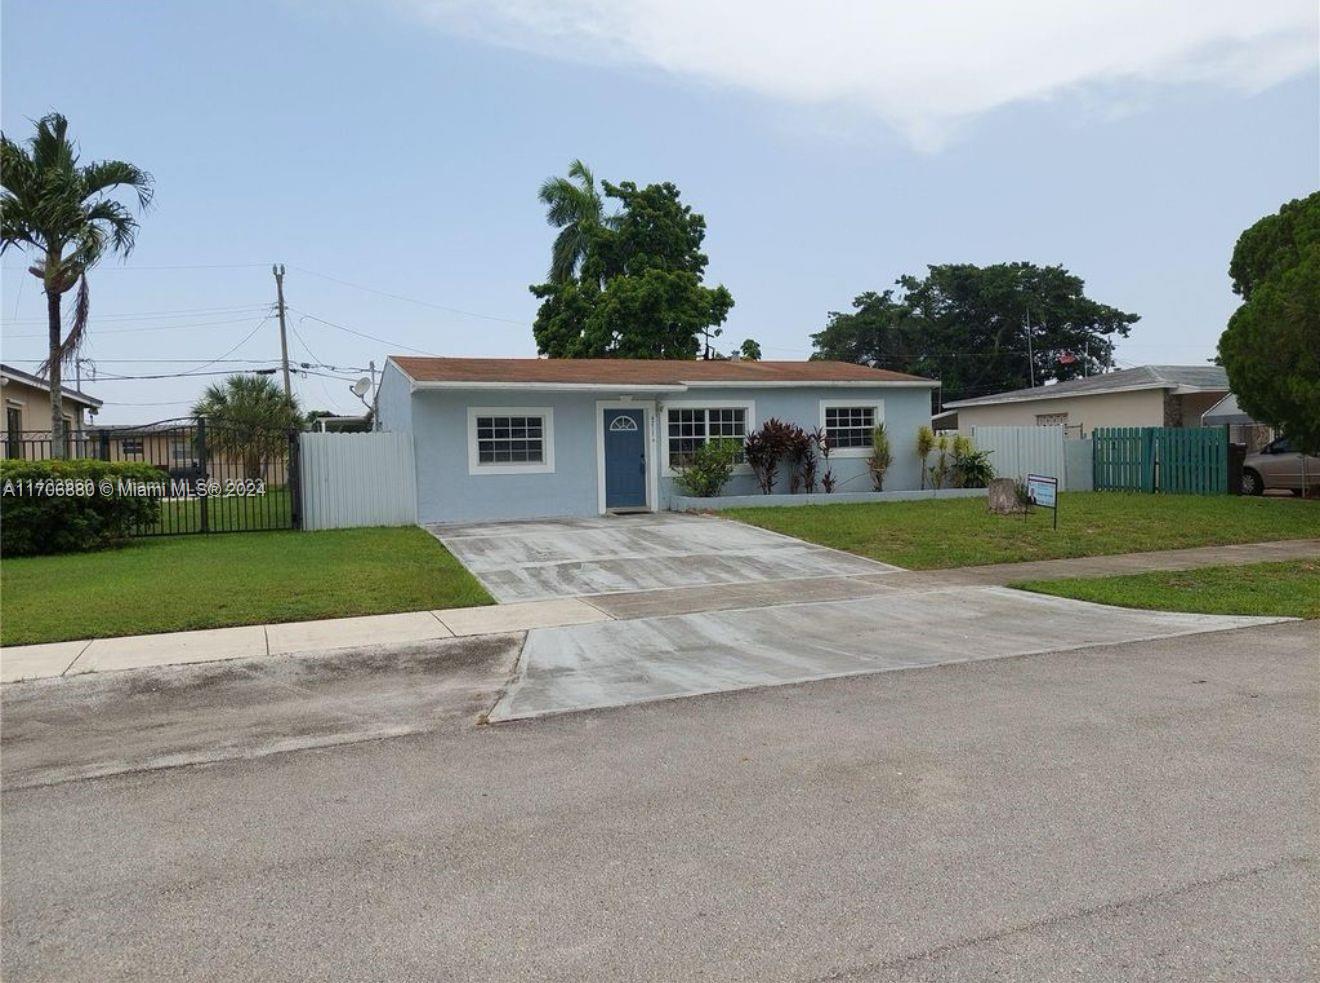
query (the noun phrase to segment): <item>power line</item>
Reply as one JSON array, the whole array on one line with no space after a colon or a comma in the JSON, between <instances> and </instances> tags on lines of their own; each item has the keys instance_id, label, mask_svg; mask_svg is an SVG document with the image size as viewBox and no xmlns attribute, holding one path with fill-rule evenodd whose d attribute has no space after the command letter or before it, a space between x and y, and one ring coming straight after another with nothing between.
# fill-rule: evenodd
<instances>
[{"instance_id":1,"label":"power line","mask_svg":"<svg viewBox=\"0 0 1320 983\"><path fill-rule=\"evenodd\" d=\"M295 265L294 270L332 282L389 298L459 315L509 324L526 328L531 326L527 322L469 311L414 298L355 283Z\"/></svg>"},{"instance_id":2,"label":"power line","mask_svg":"<svg viewBox=\"0 0 1320 983\"><path fill-rule=\"evenodd\" d=\"M144 358L140 359L126 358L94 358L90 360L98 364L186 364L195 363L212 364L223 363L246 364L264 364L277 361L269 358L259 359L228 359L224 358L214 359L188 358ZM45 359L30 358L26 359L11 359L8 361L31 364L40 364Z\"/></svg>"},{"instance_id":3,"label":"power line","mask_svg":"<svg viewBox=\"0 0 1320 983\"><path fill-rule=\"evenodd\" d=\"M383 338L321 318L296 308L289 307L289 309L300 313L303 318L312 320L317 322L378 343L390 346L419 354L437 357L436 353L416 348Z\"/></svg>"},{"instance_id":4,"label":"power line","mask_svg":"<svg viewBox=\"0 0 1320 983\"><path fill-rule=\"evenodd\" d=\"M246 311L262 310L268 308L270 304L260 303L244 305L174 309L143 312L118 312L110 314L95 313L95 317L97 321L145 320L191 316L211 316ZM11 318L7 323L46 323L47 317L32 316L21 318Z\"/></svg>"},{"instance_id":5,"label":"power line","mask_svg":"<svg viewBox=\"0 0 1320 983\"><path fill-rule=\"evenodd\" d=\"M246 269L263 267L265 263L240 263L236 264L195 264L173 265L146 265L111 267L98 268L98 272L165 271L176 270Z\"/></svg>"},{"instance_id":6,"label":"power line","mask_svg":"<svg viewBox=\"0 0 1320 983\"><path fill-rule=\"evenodd\" d=\"M138 328L112 329L100 330L92 329L92 335L97 336L117 334L180 330L191 330L235 324L250 323L252 315L249 316L215 321L191 322L187 323L162 325ZM8 334L4 336L10 339L31 338L46 338L47 334L43 332L22 334Z\"/></svg>"}]
</instances>

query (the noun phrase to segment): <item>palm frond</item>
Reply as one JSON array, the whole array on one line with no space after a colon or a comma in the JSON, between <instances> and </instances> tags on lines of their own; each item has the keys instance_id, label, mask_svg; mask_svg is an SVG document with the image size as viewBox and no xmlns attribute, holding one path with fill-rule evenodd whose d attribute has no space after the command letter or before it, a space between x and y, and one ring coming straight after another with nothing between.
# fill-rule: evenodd
<instances>
[{"instance_id":1,"label":"palm frond","mask_svg":"<svg viewBox=\"0 0 1320 983\"><path fill-rule=\"evenodd\" d=\"M136 194L140 210L145 210L151 203L154 193L154 181L149 173L128 162L116 160L107 160L93 163L82 168L79 173L83 191L82 200L123 187L133 190Z\"/></svg>"}]
</instances>

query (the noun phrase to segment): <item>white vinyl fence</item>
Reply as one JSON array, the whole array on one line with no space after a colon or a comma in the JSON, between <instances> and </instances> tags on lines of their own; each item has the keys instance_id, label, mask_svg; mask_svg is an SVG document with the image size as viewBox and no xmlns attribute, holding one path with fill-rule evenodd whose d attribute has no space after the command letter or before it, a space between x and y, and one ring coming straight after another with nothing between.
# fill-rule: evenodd
<instances>
[{"instance_id":1,"label":"white vinyl fence","mask_svg":"<svg viewBox=\"0 0 1320 983\"><path fill-rule=\"evenodd\" d=\"M300 471L303 529L312 530L355 527L412 525L416 522L416 484L412 437L410 433L383 433L304 433L300 435Z\"/></svg>"},{"instance_id":2,"label":"white vinyl fence","mask_svg":"<svg viewBox=\"0 0 1320 983\"><path fill-rule=\"evenodd\" d=\"M1065 435L1063 426L1019 427L1005 427L988 426L972 428L972 440L977 449L991 451L990 462L997 477L1023 479L1027 473L1057 477L1061 488L1066 488L1065 475Z\"/></svg>"}]
</instances>

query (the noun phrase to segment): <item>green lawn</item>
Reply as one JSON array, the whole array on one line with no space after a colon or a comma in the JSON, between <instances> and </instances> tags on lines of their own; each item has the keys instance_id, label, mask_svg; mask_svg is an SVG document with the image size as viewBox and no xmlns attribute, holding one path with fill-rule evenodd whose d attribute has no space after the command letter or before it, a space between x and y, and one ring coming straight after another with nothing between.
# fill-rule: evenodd
<instances>
[{"instance_id":1,"label":"green lawn","mask_svg":"<svg viewBox=\"0 0 1320 983\"><path fill-rule=\"evenodd\" d=\"M0 644L17 644L478 605L494 603L484 589L438 541L421 529L409 527L303 532L289 531L184 536L137 540L124 549L69 555L5 559L0 567Z\"/></svg>"},{"instance_id":2,"label":"green lawn","mask_svg":"<svg viewBox=\"0 0 1320 983\"><path fill-rule=\"evenodd\" d=\"M1012 585L1026 590L1123 607L1215 614L1291 616L1313 619L1320 618L1320 562L1303 560L1126 575L1100 578L1030 581Z\"/></svg>"},{"instance_id":3,"label":"green lawn","mask_svg":"<svg viewBox=\"0 0 1320 983\"><path fill-rule=\"evenodd\" d=\"M982 498L792 507L743 508L726 511L724 515L799 538L913 569L931 569L1009 562L1288 539L1320 537L1320 501L1289 498L1256 498L1233 496L1186 496L1094 492L1061 494L1058 531L1051 528L1051 513L1040 509L1027 517L991 515Z\"/></svg>"}]
</instances>

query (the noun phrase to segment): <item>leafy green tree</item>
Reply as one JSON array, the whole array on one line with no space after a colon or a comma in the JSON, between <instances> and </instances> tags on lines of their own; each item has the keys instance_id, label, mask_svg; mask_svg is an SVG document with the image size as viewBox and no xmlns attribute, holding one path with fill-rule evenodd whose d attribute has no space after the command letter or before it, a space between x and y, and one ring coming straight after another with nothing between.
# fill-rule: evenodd
<instances>
[{"instance_id":1,"label":"leafy green tree","mask_svg":"<svg viewBox=\"0 0 1320 983\"><path fill-rule=\"evenodd\" d=\"M262 477L264 463L280 453L288 439L290 431L302 429L304 419L295 398L284 393L271 377L264 375L231 375L221 382L208 386L192 410L193 415L208 418L207 449L243 462L245 476L253 479Z\"/></svg>"},{"instance_id":2,"label":"leafy green tree","mask_svg":"<svg viewBox=\"0 0 1320 983\"><path fill-rule=\"evenodd\" d=\"M547 206L547 222L561 230L553 245L549 279L553 283L565 283L573 278L587 255L588 246L594 231L612 226L615 217L605 215L604 202L598 190L593 172L578 158L569 165L567 177L550 177L542 185L538 194L540 201Z\"/></svg>"},{"instance_id":3,"label":"leafy green tree","mask_svg":"<svg viewBox=\"0 0 1320 983\"><path fill-rule=\"evenodd\" d=\"M739 357L744 360L751 361L759 361L762 357L762 349L758 342L750 338L744 340L739 350Z\"/></svg>"},{"instance_id":4,"label":"leafy green tree","mask_svg":"<svg viewBox=\"0 0 1320 983\"><path fill-rule=\"evenodd\" d=\"M1114 338L1125 337L1139 317L1089 299L1084 292L1084 281L1059 266L1042 267L1022 262L981 267L965 264L929 266L925 277L902 276L892 290L860 294L851 313L831 312L826 328L812 336L816 357L845 360L940 379L946 401L1043 384L1048 379L1064 380L1112 366Z\"/></svg>"},{"instance_id":5,"label":"leafy green tree","mask_svg":"<svg viewBox=\"0 0 1320 983\"><path fill-rule=\"evenodd\" d=\"M1288 202L1276 214L1260 220L1240 235L1229 267L1234 289L1244 299L1219 340L1219 355L1240 406L1254 418L1284 433L1307 453L1320 453L1320 191L1305 198Z\"/></svg>"},{"instance_id":6,"label":"leafy green tree","mask_svg":"<svg viewBox=\"0 0 1320 983\"><path fill-rule=\"evenodd\" d=\"M530 287L542 303L533 327L539 351L552 357L696 358L710 329L724 321L734 301L724 286L709 288L701 283L708 260L700 248L705 236L705 219L680 201L679 189L669 183L638 187L630 181L615 185L603 182L606 197L619 200L620 209L610 222L591 225L585 229L585 245L575 276Z\"/></svg>"},{"instance_id":7,"label":"leafy green tree","mask_svg":"<svg viewBox=\"0 0 1320 983\"><path fill-rule=\"evenodd\" d=\"M53 112L36 121L36 133L23 146L0 133L0 254L14 246L31 251L35 259L28 272L40 279L47 299L48 354L37 373L49 375L51 398L51 455L57 459L65 456L62 381L62 368L75 360L86 334L91 305L86 272L108 253L126 256L134 246L138 225L129 207L113 196L122 189L133 192L142 211L150 204L154 188L150 174L125 161L109 160L81 165L77 146L68 138L66 117ZM61 307L63 295L77 286L72 322L66 335L63 330Z\"/></svg>"}]
</instances>

